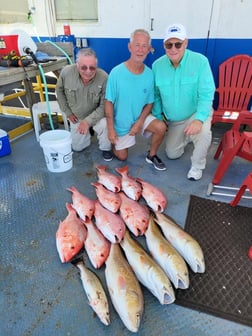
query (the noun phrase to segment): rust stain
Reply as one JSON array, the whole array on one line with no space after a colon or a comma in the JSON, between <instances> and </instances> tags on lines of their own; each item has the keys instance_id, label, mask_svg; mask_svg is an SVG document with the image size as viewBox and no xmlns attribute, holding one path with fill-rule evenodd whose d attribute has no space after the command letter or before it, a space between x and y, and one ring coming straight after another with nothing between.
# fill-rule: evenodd
<instances>
[{"instance_id":1,"label":"rust stain","mask_svg":"<svg viewBox=\"0 0 252 336\"><path fill-rule=\"evenodd\" d=\"M33 179L31 179L31 180L26 182L27 187L28 186L32 186L36 184L37 184L37 180Z\"/></svg>"},{"instance_id":2,"label":"rust stain","mask_svg":"<svg viewBox=\"0 0 252 336\"><path fill-rule=\"evenodd\" d=\"M49 209L46 215L45 216L45 217L50 218L53 216L56 211L55 208L51 208L53 209Z\"/></svg>"}]
</instances>

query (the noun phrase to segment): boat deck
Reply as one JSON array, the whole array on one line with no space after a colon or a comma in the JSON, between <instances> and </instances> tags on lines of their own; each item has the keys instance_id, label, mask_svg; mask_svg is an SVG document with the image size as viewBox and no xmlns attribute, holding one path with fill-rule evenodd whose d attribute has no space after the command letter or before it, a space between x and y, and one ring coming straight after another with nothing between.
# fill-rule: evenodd
<instances>
[{"instance_id":1,"label":"boat deck","mask_svg":"<svg viewBox=\"0 0 252 336\"><path fill-rule=\"evenodd\" d=\"M59 224L67 215L66 202L71 202L71 194L66 189L72 185L91 198L95 198L95 191L91 183L97 180L95 165L106 164L112 173L116 167L128 164L130 175L142 178L163 190L168 199L168 205L165 212L172 217L183 227L185 223L190 195L230 202L232 197L212 195L207 196L207 190L217 165L213 157L223 129L216 127L213 131L213 141L208 155L207 166L202 179L196 182L189 181L186 177L190 165L191 145L189 145L183 157L178 160L166 160L163 145L158 153L167 165L167 171L159 172L144 161L149 144L143 139L139 138L137 144L130 150L127 162L112 161L105 164L97 147L95 136L93 137L91 146L80 153L73 153L73 168L63 173L52 173L47 169L43 152L32 131L11 142L12 154L0 158L0 221L1 225L0 264L1 280L0 284L1 296L0 304L1 308L0 321L2 336L45 336L120 335L132 335L125 327L110 303L111 321L110 326L104 326L95 315L89 306L80 280L77 268L71 264L62 264L57 253L55 241L55 234ZM141 325L137 335L152 336L166 335L179 336L220 336L224 335L235 336L239 335L248 336L252 335L252 329L246 326L174 304L162 306L148 290L143 288L145 308ZM239 187L245 177L251 170L251 163L236 157L221 183L226 186ZM252 200L242 198L239 204L251 207ZM104 266L96 272L104 284ZM86 256L84 261L90 266Z\"/></svg>"}]
</instances>

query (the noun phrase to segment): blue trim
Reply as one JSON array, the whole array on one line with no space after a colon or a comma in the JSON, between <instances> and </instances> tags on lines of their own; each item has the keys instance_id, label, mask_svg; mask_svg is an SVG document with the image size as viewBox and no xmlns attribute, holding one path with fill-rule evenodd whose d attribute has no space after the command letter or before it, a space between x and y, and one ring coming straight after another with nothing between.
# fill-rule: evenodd
<instances>
[{"instance_id":1,"label":"blue trim","mask_svg":"<svg viewBox=\"0 0 252 336\"><path fill-rule=\"evenodd\" d=\"M218 67L223 61L232 56L239 54L246 54L252 56L252 39L233 39L190 39L188 43L188 48L194 51L204 54L209 60L215 81L216 87L218 86ZM87 38L88 46L92 48L96 51L99 62L99 66L109 73L114 66L126 60L129 56L128 46L129 38ZM163 39L152 39L152 45L154 52L149 54L146 59L145 64L150 67L155 60L164 54L163 43ZM68 36L60 35L56 38L41 37L40 39L42 42L49 39L54 42L59 41L73 42L76 54L78 50L75 45L75 36L73 35ZM35 36L33 41L38 42L38 40ZM216 105L215 101L214 105Z\"/></svg>"},{"instance_id":2,"label":"blue trim","mask_svg":"<svg viewBox=\"0 0 252 336\"><path fill-rule=\"evenodd\" d=\"M226 59L237 54L247 54L252 56L252 39L189 39L188 48L197 52L199 52L207 56L209 61L216 81L218 77L218 66ZM99 66L109 73L114 66L126 60L129 56L127 45L129 40L128 38L87 38L88 46L92 48L96 51L99 61ZM145 62L150 68L152 64L156 59L164 54L163 45L163 39L152 39L152 45L154 49L154 53L150 53L147 57ZM69 41L73 42L75 48L75 39L74 35L66 36L61 35L57 38L41 37L40 39L42 42L46 40L57 41ZM33 37L34 41L38 43L38 38Z\"/></svg>"}]
</instances>

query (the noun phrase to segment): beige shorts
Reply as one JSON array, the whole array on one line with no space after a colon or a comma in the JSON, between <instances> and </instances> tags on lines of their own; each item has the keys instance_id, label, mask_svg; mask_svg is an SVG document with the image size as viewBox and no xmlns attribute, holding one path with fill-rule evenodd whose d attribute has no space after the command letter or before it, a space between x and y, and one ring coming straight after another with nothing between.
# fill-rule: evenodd
<instances>
[{"instance_id":1,"label":"beige shorts","mask_svg":"<svg viewBox=\"0 0 252 336\"><path fill-rule=\"evenodd\" d=\"M125 135L120 137L119 136L114 148L117 150L120 150L128 148L134 146L136 142L135 136L132 136L128 134ZM145 130L152 121L156 119L153 115L148 115L146 118L141 131L141 135L142 135L147 138L151 136L151 133L146 131Z\"/></svg>"}]
</instances>

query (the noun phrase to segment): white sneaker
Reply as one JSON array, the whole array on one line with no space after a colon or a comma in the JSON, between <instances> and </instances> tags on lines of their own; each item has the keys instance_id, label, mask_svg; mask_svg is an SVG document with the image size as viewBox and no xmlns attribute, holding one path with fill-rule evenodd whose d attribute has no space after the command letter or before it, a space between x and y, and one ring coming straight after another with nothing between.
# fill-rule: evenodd
<instances>
[{"instance_id":1,"label":"white sneaker","mask_svg":"<svg viewBox=\"0 0 252 336\"><path fill-rule=\"evenodd\" d=\"M188 179L194 181L200 180L202 176L202 170L194 167L191 167L191 168L188 173L187 176Z\"/></svg>"}]
</instances>

